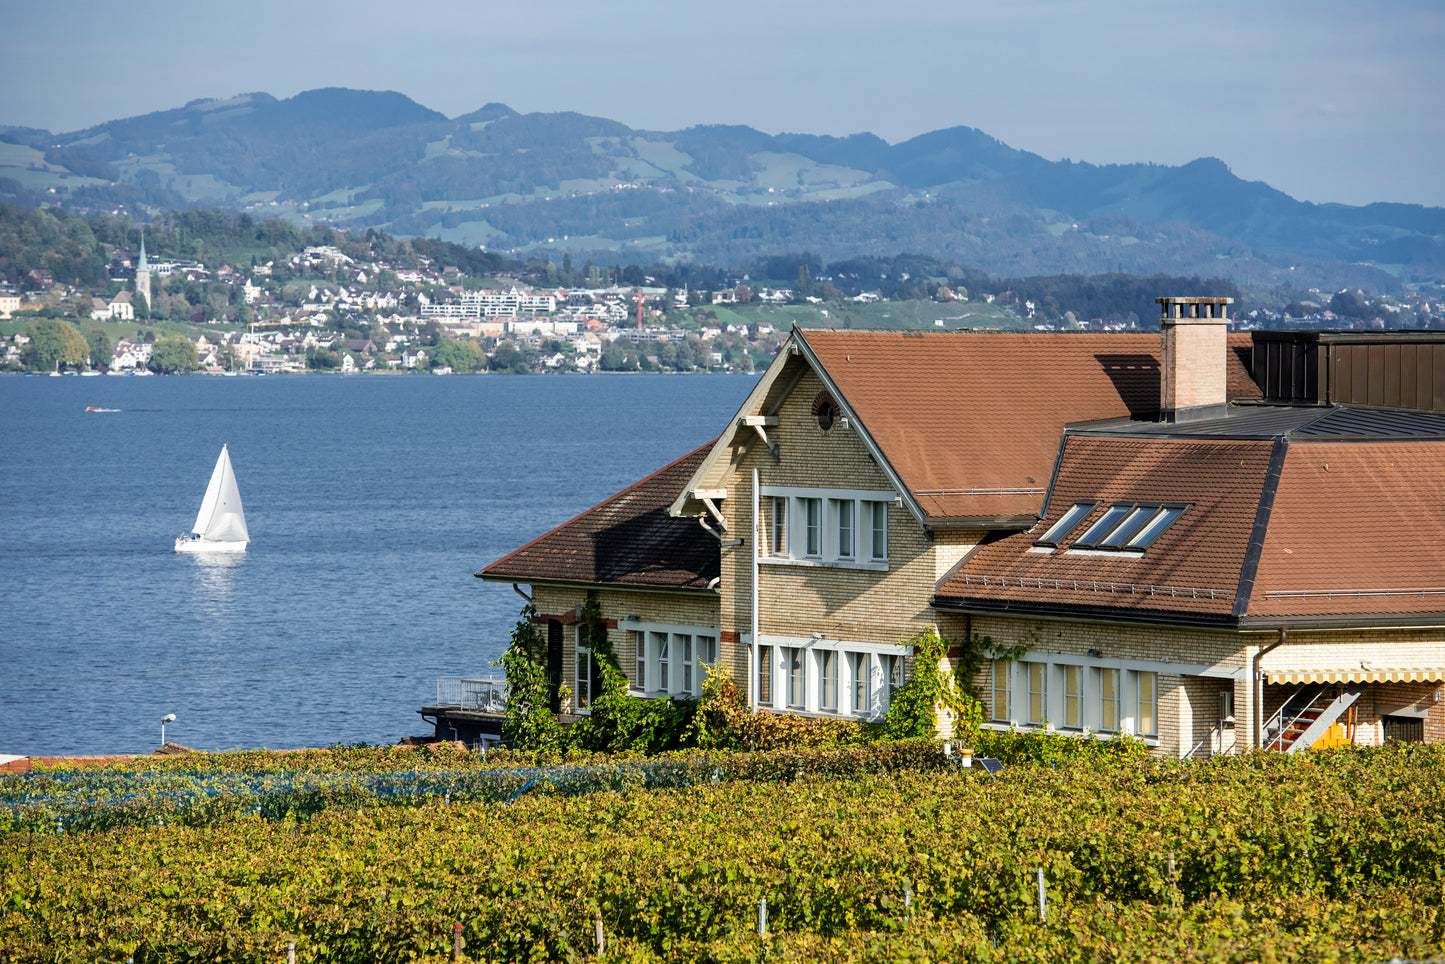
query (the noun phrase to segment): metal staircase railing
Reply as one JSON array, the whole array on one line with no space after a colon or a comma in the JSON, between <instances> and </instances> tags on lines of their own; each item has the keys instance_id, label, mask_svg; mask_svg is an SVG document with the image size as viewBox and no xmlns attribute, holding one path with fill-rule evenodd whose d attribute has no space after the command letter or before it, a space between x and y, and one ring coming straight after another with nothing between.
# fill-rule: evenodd
<instances>
[{"instance_id":1,"label":"metal staircase railing","mask_svg":"<svg viewBox=\"0 0 1445 964\"><path fill-rule=\"evenodd\" d=\"M1263 748L1267 750L1287 751L1314 718L1313 714L1323 709L1324 704L1319 702L1325 697L1326 690L1323 684L1311 684L1292 694L1264 726L1265 740Z\"/></svg>"},{"instance_id":2,"label":"metal staircase railing","mask_svg":"<svg viewBox=\"0 0 1445 964\"><path fill-rule=\"evenodd\" d=\"M1263 748L1292 754L1311 747L1345 711L1359 699L1360 692L1339 690L1320 684L1311 684L1294 693L1266 724L1264 730L1266 738Z\"/></svg>"},{"instance_id":3,"label":"metal staircase railing","mask_svg":"<svg viewBox=\"0 0 1445 964\"><path fill-rule=\"evenodd\" d=\"M1355 703L1361 695L1359 691L1342 691L1324 711L1299 735L1286 752L1292 754L1313 746L1339 718L1343 712Z\"/></svg>"}]
</instances>

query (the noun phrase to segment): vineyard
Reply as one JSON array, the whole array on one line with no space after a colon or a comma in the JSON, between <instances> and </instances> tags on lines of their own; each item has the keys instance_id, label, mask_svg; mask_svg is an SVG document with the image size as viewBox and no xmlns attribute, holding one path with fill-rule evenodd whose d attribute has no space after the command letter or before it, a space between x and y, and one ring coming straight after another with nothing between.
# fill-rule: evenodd
<instances>
[{"instance_id":1,"label":"vineyard","mask_svg":"<svg viewBox=\"0 0 1445 964\"><path fill-rule=\"evenodd\" d=\"M1347 749L1292 756L1262 754L1181 764L1103 752L1053 756L1034 747L995 776L958 769L932 743L918 742L830 750L684 755L658 760L535 760L435 751L360 750L298 755L228 754L0 779L0 961L284 961L290 944L298 961L452 961L458 923L466 961L1141 960L1247 961L1424 959L1445 953L1445 753L1435 746Z\"/></svg>"}]
</instances>

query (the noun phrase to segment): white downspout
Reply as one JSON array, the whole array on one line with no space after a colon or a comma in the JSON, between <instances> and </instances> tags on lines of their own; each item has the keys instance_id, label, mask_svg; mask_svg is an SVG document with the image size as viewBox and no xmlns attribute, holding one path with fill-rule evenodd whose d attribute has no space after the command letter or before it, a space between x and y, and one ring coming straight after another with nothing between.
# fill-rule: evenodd
<instances>
[{"instance_id":1,"label":"white downspout","mask_svg":"<svg viewBox=\"0 0 1445 964\"><path fill-rule=\"evenodd\" d=\"M750 618L751 635L748 664L748 684L747 688L750 708L756 711L758 705L754 670L757 665L758 655L759 623L759 588L758 584L759 572L759 524L760 508L759 473L755 467L752 471L751 502L751 541Z\"/></svg>"}]
</instances>

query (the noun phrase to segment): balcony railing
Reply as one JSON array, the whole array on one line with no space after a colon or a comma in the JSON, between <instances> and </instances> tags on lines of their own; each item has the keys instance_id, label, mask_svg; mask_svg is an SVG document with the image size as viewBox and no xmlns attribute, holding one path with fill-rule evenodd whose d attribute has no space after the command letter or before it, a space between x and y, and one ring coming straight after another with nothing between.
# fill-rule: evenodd
<instances>
[{"instance_id":1,"label":"balcony railing","mask_svg":"<svg viewBox=\"0 0 1445 964\"><path fill-rule=\"evenodd\" d=\"M437 682L437 694L436 705L458 707L463 710L503 715L506 711L506 679L482 678L438 677Z\"/></svg>"}]
</instances>

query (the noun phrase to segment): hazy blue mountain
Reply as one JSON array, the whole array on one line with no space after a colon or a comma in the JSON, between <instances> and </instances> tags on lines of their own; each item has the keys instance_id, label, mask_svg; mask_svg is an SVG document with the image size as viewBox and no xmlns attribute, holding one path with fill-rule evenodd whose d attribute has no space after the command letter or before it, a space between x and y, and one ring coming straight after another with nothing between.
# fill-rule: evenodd
<instances>
[{"instance_id":1,"label":"hazy blue mountain","mask_svg":"<svg viewBox=\"0 0 1445 964\"><path fill-rule=\"evenodd\" d=\"M1402 280L1445 280L1445 209L1399 204L1352 206L1301 202L1263 183L1240 180L1219 158L1202 158L1181 166L1050 161L966 126L935 131L892 145L867 132L844 137L766 133L744 126L701 125L674 132L637 131L615 121L570 112L521 114L497 102L451 120L397 93L327 88L282 100L257 92L110 122L69 134L0 127L0 196L81 207L148 207L173 201L430 236L501 250L629 261L684 257L731 265L771 253L807 250L829 259L912 251L955 258L999 274L1124 271L1224 274L1248 284L1287 281L1389 288Z\"/></svg>"}]
</instances>

